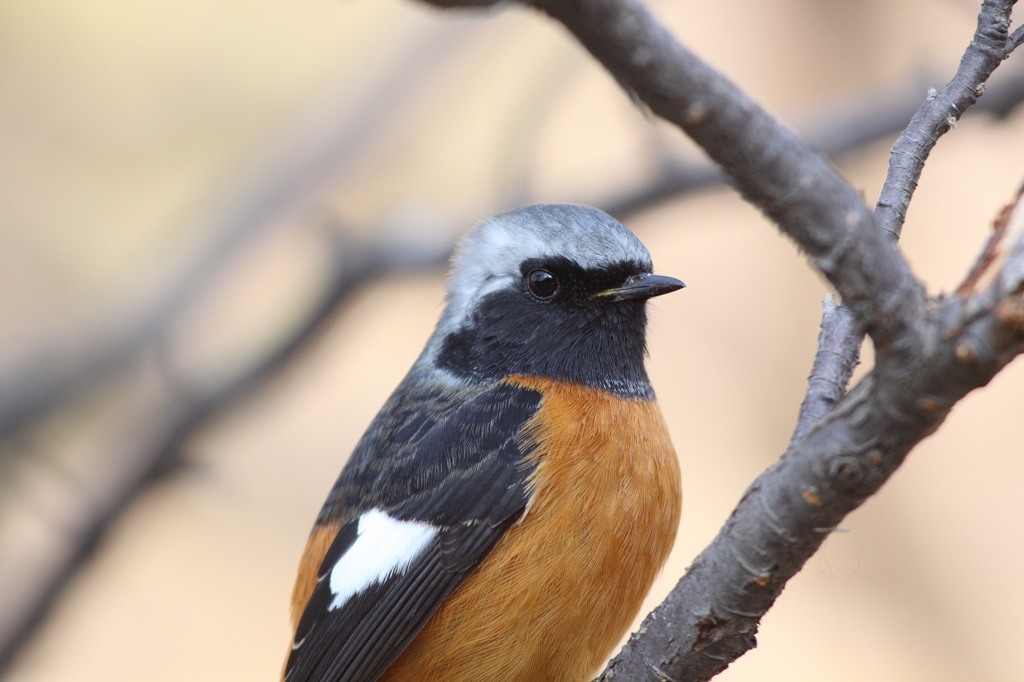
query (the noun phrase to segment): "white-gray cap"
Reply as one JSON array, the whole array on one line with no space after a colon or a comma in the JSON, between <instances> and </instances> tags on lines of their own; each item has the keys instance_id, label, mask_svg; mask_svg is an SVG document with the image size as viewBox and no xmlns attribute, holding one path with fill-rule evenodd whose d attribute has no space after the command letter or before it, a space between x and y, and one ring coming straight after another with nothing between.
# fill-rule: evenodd
<instances>
[{"instance_id":1,"label":"white-gray cap","mask_svg":"<svg viewBox=\"0 0 1024 682\"><path fill-rule=\"evenodd\" d=\"M462 239L454 257L447 285L447 307L438 324L438 331L442 334L458 329L480 300L493 291L509 286L521 278L520 264L527 259L561 256L569 259L585 269L597 268L623 262L635 262L651 270L651 258L647 249L633 233L605 212L590 207L567 204L541 204L521 208L485 219Z\"/></svg>"}]
</instances>

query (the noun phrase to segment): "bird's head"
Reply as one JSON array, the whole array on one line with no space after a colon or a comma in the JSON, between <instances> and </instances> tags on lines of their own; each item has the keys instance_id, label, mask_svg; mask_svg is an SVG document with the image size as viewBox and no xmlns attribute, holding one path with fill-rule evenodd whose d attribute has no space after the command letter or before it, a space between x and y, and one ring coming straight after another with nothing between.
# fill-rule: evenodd
<instances>
[{"instance_id":1,"label":"bird's head","mask_svg":"<svg viewBox=\"0 0 1024 682\"><path fill-rule=\"evenodd\" d=\"M643 365L647 299L684 287L678 279L653 274L650 254L636 236L612 217L597 209L572 205L536 205L490 217L465 236L454 258L448 284L447 306L419 363L461 381L491 381L517 374L577 382L633 397L646 397L651 391Z\"/></svg>"}]
</instances>

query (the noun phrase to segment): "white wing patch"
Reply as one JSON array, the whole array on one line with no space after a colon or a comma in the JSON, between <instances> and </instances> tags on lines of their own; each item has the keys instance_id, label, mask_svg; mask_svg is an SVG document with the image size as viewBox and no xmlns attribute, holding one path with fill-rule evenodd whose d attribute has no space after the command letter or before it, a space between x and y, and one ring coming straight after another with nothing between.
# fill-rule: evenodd
<instances>
[{"instance_id":1,"label":"white wing patch","mask_svg":"<svg viewBox=\"0 0 1024 682\"><path fill-rule=\"evenodd\" d=\"M372 585L383 582L393 575L407 569L437 534L437 530L427 524L397 520L376 508L365 513L359 518L356 541L338 560L330 572L329 585L334 598L328 610L339 608L349 599Z\"/></svg>"}]
</instances>

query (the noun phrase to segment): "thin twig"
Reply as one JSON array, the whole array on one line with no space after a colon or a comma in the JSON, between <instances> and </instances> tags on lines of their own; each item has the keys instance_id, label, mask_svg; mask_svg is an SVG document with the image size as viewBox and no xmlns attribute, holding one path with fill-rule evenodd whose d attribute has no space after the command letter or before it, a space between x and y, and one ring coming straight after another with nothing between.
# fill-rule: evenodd
<instances>
[{"instance_id":1,"label":"thin twig","mask_svg":"<svg viewBox=\"0 0 1024 682\"><path fill-rule=\"evenodd\" d=\"M812 107L794 120L804 122L795 126L800 136L812 148L834 159L871 143L902 132L920 106L919 93L925 91L929 84L939 81L939 77L914 74L899 81L852 94L825 105ZM669 159L661 164L657 174L639 187L598 205L622 220L652 206L684 194L721 183L726 178L719 167L707 162ZM967 113L982 112L1003 118L1024 100L1024 68L1017 68L987 86L985 96Z\"/></svg>"},{"instance_id":2,"label":"thin twig","mask_svg":"<svg viewBox=\"0 0 1024 682\"><path fill-rule=\"evenodd\" d=\"M636 0L538 0L536 6L564 24L621 83L625 83L657 114L681 127L723 168L742 195L764 211L811 256L817 267L830 281L867 331L884 340L907 331L904 321L919 316L923 298L903 259L873 228L873 217L854 190L822 156L807 147L738 89L676 41Z\"/></svg>"},{"instance_id":3,"label":"thin twig","mask_svg":"<svg viewBox=\"0 0 1024 682\"><path fill-rule=\"evenodd\" d=\"M899 239L908 208L924 165L939 138L953 128L966 111L977 103L986 90L986 84L996 68L1014 49L1013 38L1003 38L1009 26L1009 11L1014 1L984 2L978 18L977 28L953 78L941 93L933 93L920 105L891 151L887 177L875 208L875 223L895 241ZM843 305L840 315L823 322L822 336L835 337L837 347L847 354L843 362L832 366L835 370L847 363L854 363L865 332L855 325L843 324L843 329L830 329L831 325L839 325L847 316ZM1005 96L997 92L987 100L998 116L1005 109ZM839 381L837 376L821 378L825 381Z\"/></svg>"},{"instance_id":4,"label":"thin twig","mask_svg":"<svg viewBox=\"0 0 1024 682\"><path fill-rule=\"evenodd\" d=\"M837 305L831 295L827 295L822 299L823 313L817 349L805 396L801 405L795 428L790 443L790 448L805 435L815 423L828 414L845 394L847 385L859 359L860 341L863 337L848 309Z\"/></svg>"},{"instance_id":5,"label":"thin twig","mask_svg":"<svg viewBox=\"0 0 1024 682\"><path fill-rule=\"evenodd\" d=\"M1005 51L1007 56L1014 50L1024 43L1024 24L1015 30L1007 40Z\"/></svg>"},{"instance_id":6,"label":"thin twig","mask_svg":"<svg viewBox=\"0 0 1024 682\"><path fill-rule=\"evenodd\" d=\"M984 0L978 19L978 24L972 40L962 58L956 74L941 93L930 93L892 149L887 176L876 206L875 217L877 225L894 239L898 239L906 218L906 212L927 158L940 137L954 127L965 111L977 102L984 92L986 82L996 68L1008 54L1008 45L1012 50L1012 40L1007 37L1010 11L1016 0Z\"/></svg>"},{"instance_id":7,"label":"thin twig","mask_svg":"<svg viewBox=\"0 0 1024 682\"><path fill-rule=\"evenodd\" d=\"M974 292L982 278L996 261L1000 255L999 248L1009 229L1011 218L1021 199L1021 193L1024 192L1023 186L1014 201L1004 207L993 223L993 231L975 262L962 282L955 291L955 295L963 296Z\"/></svg>"}]
</instances>

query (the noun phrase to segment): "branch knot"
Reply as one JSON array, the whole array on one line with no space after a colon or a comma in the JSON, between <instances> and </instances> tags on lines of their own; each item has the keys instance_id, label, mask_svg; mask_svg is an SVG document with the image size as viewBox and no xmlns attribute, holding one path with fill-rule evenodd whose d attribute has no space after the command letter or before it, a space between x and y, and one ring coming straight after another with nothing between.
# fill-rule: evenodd
<instances>
[{"instance_id":1,"label":"branch knot","mask_svg":"<svg viewBox=\"0 0 1024 682\"><path fill-rule=\"evenodd\" d=\"M866 477L864 467L858 457L851 455L845 455L837 458L832 461L829 468L829 478L833 486L844 492L854 493L860 488Z\"/></svg>"}]
</instances>

